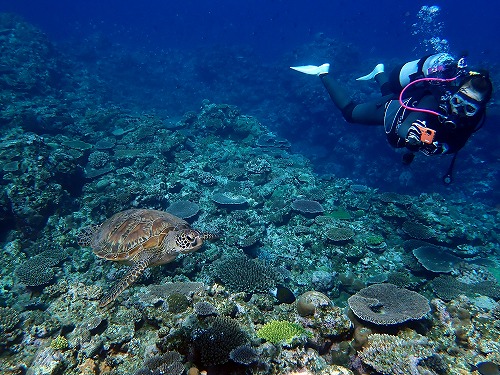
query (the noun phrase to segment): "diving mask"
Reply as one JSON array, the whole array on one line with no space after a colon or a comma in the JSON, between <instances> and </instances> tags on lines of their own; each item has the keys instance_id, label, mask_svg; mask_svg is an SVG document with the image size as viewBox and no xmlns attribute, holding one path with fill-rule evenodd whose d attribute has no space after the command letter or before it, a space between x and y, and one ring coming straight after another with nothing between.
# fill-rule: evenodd
<instances>
[{"instance_id":1,"label":"diving mask","mask_svg":"<svg viewBox=\"0 0 500 375\"><path fill-rule=\"evenodd\" d=\"M456 92L450 99L450 103L457 113L464 113L466 116L471 117L477 114L481 108L481 103L465 95L460 92Z\"/></svg>"}]
</instances>

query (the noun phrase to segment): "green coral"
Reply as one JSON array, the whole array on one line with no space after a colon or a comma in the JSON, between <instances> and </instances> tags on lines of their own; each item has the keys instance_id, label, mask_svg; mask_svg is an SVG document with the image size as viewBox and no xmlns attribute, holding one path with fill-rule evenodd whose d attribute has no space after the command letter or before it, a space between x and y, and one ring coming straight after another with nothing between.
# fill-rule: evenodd
<instances>
[{"instance_id":1,"label":"green coral","mask_svg":"<svg viewBox=\"0 0 500 375\"><path fill-rule=\"evenodd\" d=\"M337 210L329 212L324 216L330 217L335 219L344 220L350 220L352 217L351 213L344 208L342 207L341 207L337 209Z\"/></svg>"},{"instance_id":2,"label":"green coral","mask_svg":"<svg viewBox=\"0 0 500 375\"><path fill-rule=\"evenodd\" d=\"M384 237L380 235L371 235L367 237L366 240L367 245L371 246L375 246L380 245L383 241L384 243Z\"/></svg>"},{"instance_id":3,"label":"green coral","mask_svg":"<svg viewBox=\"0 0 500 375\"><path fill-rule=\"evenodd\" d=\"M53 339L50 345L51 348L57 350L64 350L68 348L68 340L63 336L58 335L55 339Z\"/></svg>"},{"instance_id":4,"label":"green coral","mask_svg":"<svg viewBox=\"0 0 500 375\"><path fill-rule=\"evenodd\" d=\"M307 335L307 331L300 325L286 321L282 321L272 320L261 327L257 332L257 336L265 340L274 344L283 343L290 344L294 338L302 336Z\"/></svg>"},{"instance_id":5,"label":"green coral","mask_svg":"<svg viewBox=\"0 0 500 375\"><path fill-rule=\"evenodd\" d=\"M499 269L495 267L488 267L488 271L492 274L498 283L500 283L500 269Z\"/></svg>"}]
</instances>

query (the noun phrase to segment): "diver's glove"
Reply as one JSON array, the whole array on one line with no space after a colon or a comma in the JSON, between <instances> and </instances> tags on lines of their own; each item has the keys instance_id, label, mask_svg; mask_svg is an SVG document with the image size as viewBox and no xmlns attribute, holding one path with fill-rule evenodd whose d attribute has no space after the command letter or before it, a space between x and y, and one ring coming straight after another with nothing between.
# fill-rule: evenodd
<instances>
[{"instance_id":1,"label":"diver's glove","mask_svg":"<svg viewBox=\"0 0 500 375\"><path fill-rule=\"evenodd\" d=\"M405 139L407 146L416 147L423 145L421 139L422 133L419 127L414 123L409 127L406 138Z\"/></svg>"},{"instance_id":2,"label":"diver's glove","mask_svg":"<svg viewBox=\"0 0 500 375\"><path fill-rule=\"evenodd\" d=\"M406 139L406 147L412 151L420 151L427 155L431 155L444 154L448 152L449 148L448 144L442 142L438 142L434 140L435 131L426 127L425 122L420 120L417 120L409 127L405 141Z\"/></svg>"},{"instance_id":3,"label":"diver's glove","mask_svg":"<svg viewBox=\"0 0 500 375\"><path fill-rule=\"evenodd\" d=\"M419 150L422 152L427 155L437 155L444 154L448 153L449 149L449 148L448 144L439 142L434 142L431 144L426 144Z\"/></svg>"},{"instance_id":4,"label":"diver's glove","mask_svg":"<svg viewBox=\"0 0 500 375\"><path fill-rule=\"evenodd\" d=\"M326 63L319 66L310 65L291 67L290 68L299 72L311 75L315 75L320 76L324 74L327 74L329 70L330 64Z\"/></svg>"}]
</instances>

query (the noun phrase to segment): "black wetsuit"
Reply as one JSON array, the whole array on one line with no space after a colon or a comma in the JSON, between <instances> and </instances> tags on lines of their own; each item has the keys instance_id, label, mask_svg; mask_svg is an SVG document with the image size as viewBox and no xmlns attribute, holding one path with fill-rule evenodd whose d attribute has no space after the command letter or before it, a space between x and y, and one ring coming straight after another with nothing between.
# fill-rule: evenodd
<instances>
[{"instance_id":1,"label":"black wetsuit","mask_svg":"<svg viewBox=\"0 0 500 375\"><path fill-rule=\"evenodd\" d=\"M389 143L395 148L406 147L412 151L420 151L428 155L451 153L455 153L464 146L470 136L474 133L482 119L482 115L460 121L457 127L445 122L436 115L403 109L398 100L398 94L392 92L394 85L390 83L385 74L381 72L376 78L381 87L382 97L363 103L357 104L351 101L350 96L328 73L320 76L322 81L335 105L339 108L347 122L368 125L384 125ZM420 88L411 92L409 97L405 98L408 102L408 106L432 110L445 115L450 109L442 105L436 94L425 88ZM425 121L427 127L435 130L435 144L416 146L409 146L405 140L409 129L416 120Z\"/></svg>"}]
</instances>

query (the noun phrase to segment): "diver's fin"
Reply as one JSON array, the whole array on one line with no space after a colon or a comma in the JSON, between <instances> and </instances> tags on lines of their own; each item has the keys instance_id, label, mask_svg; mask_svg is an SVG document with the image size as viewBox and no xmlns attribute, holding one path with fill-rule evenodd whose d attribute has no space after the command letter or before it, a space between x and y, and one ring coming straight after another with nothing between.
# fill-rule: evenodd
<instances>
[{"instance_id":1,"label":"diver's fin","mask_svg":"<svg viewBox=\"0 0 500 375\"><path fill-rule=\"evenodd\" d=\"M290 68L299 72L311 75L316 75L318 76L323 74L327 74L329 70L330 64L326 63L319 66L310 65L291 67Z\"/></svg>"},{"instance_id":2,"label":"diver's fin","mask_svg":"<svg viewBox=\"0 0 500 375\"><path fill-rule=\"evenodd\" d=\"M374 79L377 74L384 72L384 64L377 64L373 70L368 74L364 76L358 78L355 80L362 81L366 81Z\"/></svg>"}]
</instances>

